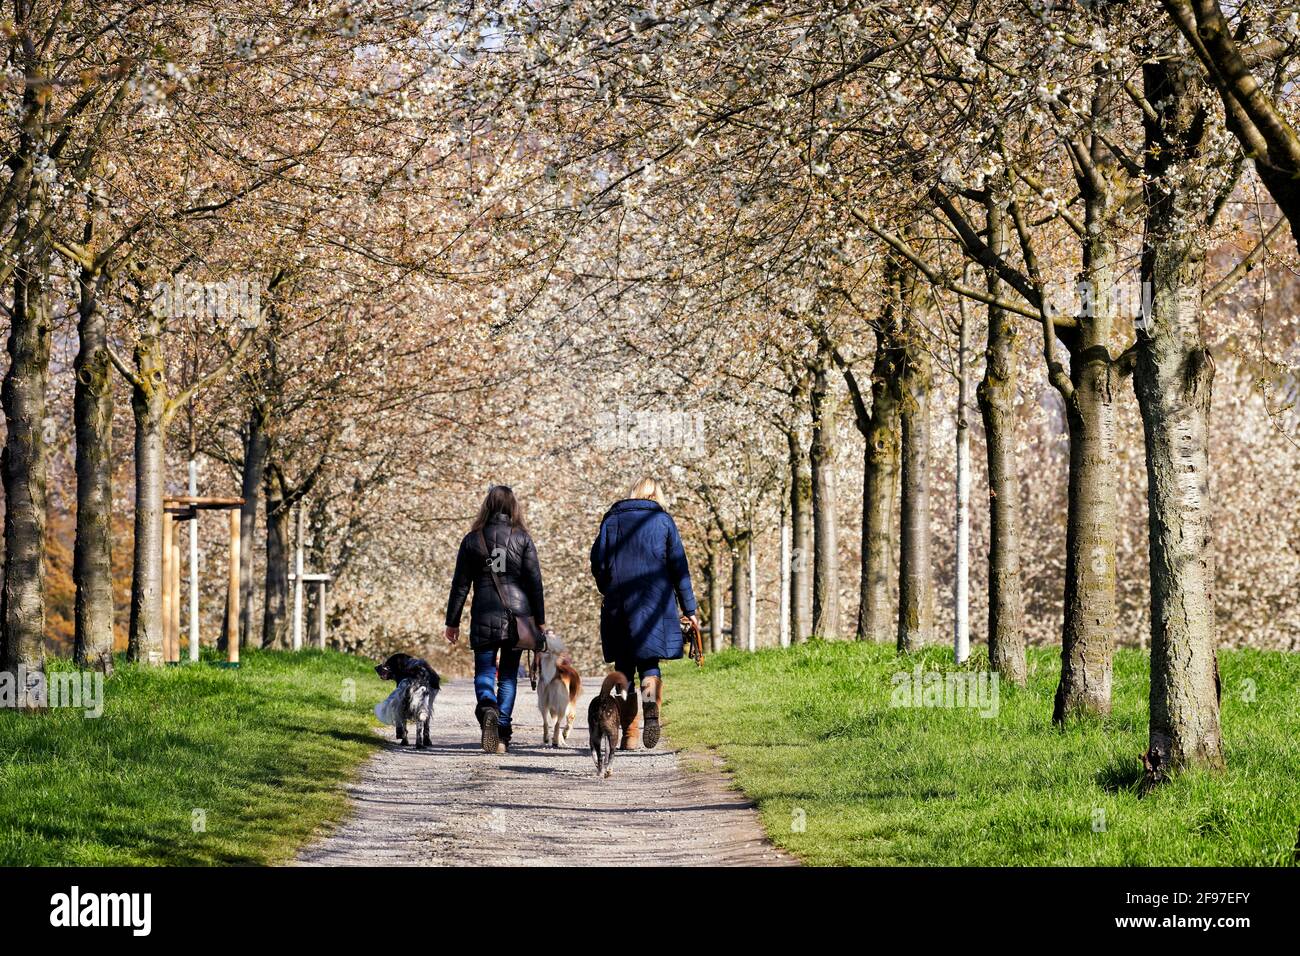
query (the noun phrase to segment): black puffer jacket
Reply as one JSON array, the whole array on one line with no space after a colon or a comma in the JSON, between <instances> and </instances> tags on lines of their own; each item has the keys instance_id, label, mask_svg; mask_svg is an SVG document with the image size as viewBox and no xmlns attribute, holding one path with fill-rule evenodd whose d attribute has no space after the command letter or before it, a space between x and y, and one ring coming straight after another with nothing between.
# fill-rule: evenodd
<instances>
[{"instance_id":1,"label":"black puffer jacket","mask_svg":"<svg viewBox=\"0 0 1300 956\"><path fill-rule=\"evenodd\" d=\"M517 615L532 615L537 624L545 623L544 595L539 563L534 543L526 531L511 527L506 514L497 514L490 519L482 532L488 548L485 554L478 531L467 534L460 544L446 615L446 626L459 627L465 602L472 583L474 592L471 608L470 647L476 650L498 645L507 640L509 619L496 590L489 567L489 554L504 555L504 562L498 563L497 576L512 611Z\"/></svg>"}]
</instances>

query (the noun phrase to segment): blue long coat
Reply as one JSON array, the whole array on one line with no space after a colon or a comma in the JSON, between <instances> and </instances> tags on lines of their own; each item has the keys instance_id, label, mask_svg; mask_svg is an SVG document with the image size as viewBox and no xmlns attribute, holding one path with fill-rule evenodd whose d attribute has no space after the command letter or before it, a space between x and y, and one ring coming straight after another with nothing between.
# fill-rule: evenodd
<instances>
[{"instance_id":1,"label":"blue long coat","mask_svg":"<svg viewBox=\"0 0 1300 956\"><path fill-rule=\"evenodd\" d=\"M644 498L618 501L607 511L590 554L592 572L603 599L601 614L601 636L604 659L609 662L651 658L676 659L683 655L683 642L678 613L695 614L697 607L684 548L676 524L658 503Z\"/></svg>"}]
</instances>

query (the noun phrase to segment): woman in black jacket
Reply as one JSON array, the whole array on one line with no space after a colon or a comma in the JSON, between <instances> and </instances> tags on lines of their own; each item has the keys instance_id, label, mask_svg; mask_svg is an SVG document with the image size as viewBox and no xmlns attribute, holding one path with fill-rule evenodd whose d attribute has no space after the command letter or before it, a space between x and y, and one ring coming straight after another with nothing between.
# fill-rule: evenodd
<instances>
[{"instance_id":1,"label":"woman in black jacket","mask_svg":"<svg viewBox=\"0 0 1300 956\"><path fill-rule=\"evenodd\" d=\"M458 641L461 616L472 583L474 592L471 608L470 646L475 660L476 715L482 728L482 748L489 753L505 753L511 737L511 716L516 694L517 676L522 651L512 646L515 636L510 627L510 614L532 616L541 631L545 626L544 592L536 549L523 521L521 508L511 488L504 486L491 487L475 520L460 545L446 615L446 640L453 645ZM492 577L494 569L509 608L504 605Z\"/></svg>"}]
</instances>

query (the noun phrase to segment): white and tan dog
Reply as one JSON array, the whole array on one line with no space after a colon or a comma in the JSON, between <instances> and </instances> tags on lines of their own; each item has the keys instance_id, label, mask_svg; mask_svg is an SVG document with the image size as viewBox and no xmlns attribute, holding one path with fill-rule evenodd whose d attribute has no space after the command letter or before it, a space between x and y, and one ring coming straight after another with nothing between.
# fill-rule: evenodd
<instances>
[{"instance_id":1,"label":"white and tan dog","mask_svg":"<svg viewBox=\"0 0 1300 956\"><path fill-rule=\"evenodd\" d=\"M566 744L576 717L576 707L581 689L580 677L567 656L567 650L556 634L549 634L547 641L547 650L538 655L539 678L537 687L538 703L543 722L543 743L550 743L554 748Z\"/></svg>"}]
</instances>

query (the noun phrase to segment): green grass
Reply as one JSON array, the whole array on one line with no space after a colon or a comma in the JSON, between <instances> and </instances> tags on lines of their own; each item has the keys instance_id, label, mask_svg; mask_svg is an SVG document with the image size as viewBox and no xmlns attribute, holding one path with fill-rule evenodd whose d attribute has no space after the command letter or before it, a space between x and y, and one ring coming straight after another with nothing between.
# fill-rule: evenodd
<instances>
[{"instance_id":1,"label":"green grass","mask_svg":"<svg viewBox=\"0 0 1300 956\"><path fill-rule=\"evenodd\" d=\"M1220 654L1227 773L1186 773L1148 796L1139 796L1140 755L1146 748L1148 663L1144 654L1123 649L1116 654L1113 715L1058 730L1049 723L1060 657L1053 649L1031 650L1029 687L1000 686L998 716L983 719L975 709L890 707L893 674L922 665L923 670L953 671L951 652L938 647L900 659L889 646L816 642L791 649L713 654L702 669L677 661L666 674L666 727L676 745L718 750L742 790L756 801L770 838L811 865L1292 865L1300 811L1300 655L1246 650ZM1093 832L1099 810L1104 812L1104 831Z\"/></svg>"},{"instance_id":2,"label":"green grass","mask_svg":"<svg viewBox=\"0 0 1300 956\"><path fill-rule=\"evenodd\" d=\"M296 654L246 651L241 668L228 671L205 663L166 668L121 667L104 685L105 711L98 719L87 719L81 710L53 709L35 715L0 708L0 865L151 865L260 864L284 861L323 823L339 818L347 803L341 785L376 745L371 708L386 693L367 661L335 652L306 651ZM204 811L206 829L195 832L195 810ZM355 681L355 702L345 702L347 681Z\"/></svg>"}]
</instances>

